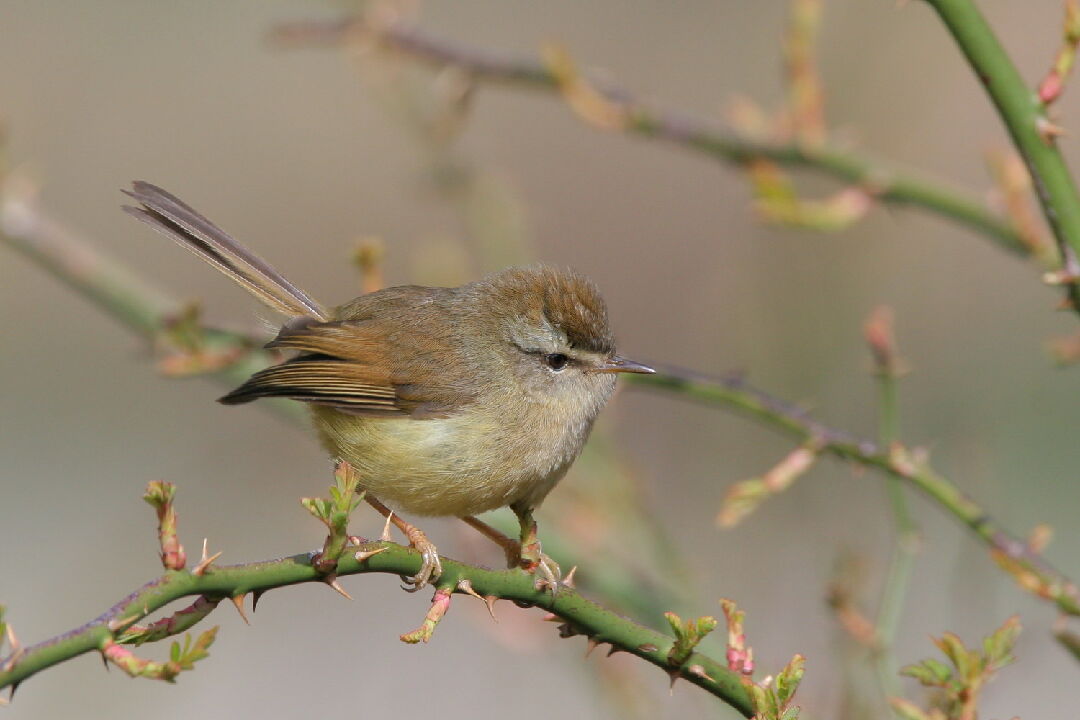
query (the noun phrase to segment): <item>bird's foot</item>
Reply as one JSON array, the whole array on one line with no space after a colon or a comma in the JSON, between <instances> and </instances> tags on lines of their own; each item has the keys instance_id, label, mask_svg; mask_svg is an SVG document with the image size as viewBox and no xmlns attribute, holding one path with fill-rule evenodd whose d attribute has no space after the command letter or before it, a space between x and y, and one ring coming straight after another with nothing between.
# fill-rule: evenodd
<instances>
[{"instance_id":1,"label":"bird's foot","mask_svg":"<svg viewBox=\"0 0 1080 720\"><path fill-rule=\"evenodd\" d=\"M561 569L558 563L542 552L539 540L535 540L525 544L517 544L518 551L515 565L534 576L536 589L550 589L553 594L557 593L562 582L562 576Z\"/></svg>"},{"instance_id":2,"label":"bird's foot","mask_svg":"<svg viewBox=\"0 0 1080 720\"><path fill-rule=\"evenodd\" d=\"M442 567L437 548L420 529L407 524L403 531L408 539L410 546L418 551L422 558L422 564L419 572L415 576L402 578L406 584L405 589L410 592L415 592L438 579L442 572Z\"/></svg>"}]
</instances>

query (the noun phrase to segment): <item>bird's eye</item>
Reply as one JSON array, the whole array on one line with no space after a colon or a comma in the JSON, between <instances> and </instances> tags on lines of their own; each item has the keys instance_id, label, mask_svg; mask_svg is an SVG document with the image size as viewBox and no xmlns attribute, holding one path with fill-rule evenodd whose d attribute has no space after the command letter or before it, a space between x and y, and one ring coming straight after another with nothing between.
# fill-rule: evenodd
<instances>
[{"instance_id":1,"label":"bird's eye","mask_svg":"<svg viewBox=\"0 0 1080 720\"><path fill-rule=\"evenodd\" d=\"M560 353L551 353L543 356L543 361L548 367L557 372L563 370L569 362L569 359L567 355Z\"/></svg>"}]
</instances>

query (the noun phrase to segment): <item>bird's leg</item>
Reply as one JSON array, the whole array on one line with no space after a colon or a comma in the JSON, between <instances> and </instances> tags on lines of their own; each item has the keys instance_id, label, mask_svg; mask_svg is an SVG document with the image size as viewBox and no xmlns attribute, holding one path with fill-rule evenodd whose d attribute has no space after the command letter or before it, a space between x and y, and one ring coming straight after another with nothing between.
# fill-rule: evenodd
<instances>
[{"instance_id":1,"label":"bird's leg","mask_svg":"<svg viewBox=\"0 0 1080 720\"><path fill-rule=\"evenodd\" d=\"M556 562L542 553L540 543L537 537L537 525L532 515L532 508L511 506L521 525L521 540L514 540L492 526L473 516L460 517L464 522L501 547L506 555L508 567L522 569L532 574L538 575L538 582L556 590L561 578L561 570Z\"/></svg>"},{"instance_id":2,"label":"bird's leg","mask_svg":"<svg viewBox=\"0 0 1080 720\"><path fill-rule=\"evenodd\" d=\"M519 566L529 572L538 576L537 581L538 587L542 584L551 588L555 592L561 579L561 569L556 562L541 552L541 544L538 538L537 529L537 524L533 516L533 507L525 505L512 504L511 509L518 518L520 525L519 558Z\"/></svg>"},{"instance_id":3,"label":"bird's leg","mask_svg":"<svg viewBox=\"0 0 1080 720\"><path fill-rule=\"evenodd\" d=\"M501 547L506 556L507 566L512 568L520 566L521 554L521 546L519 542L511 538L492 526L473 516L463 516L461 520Z\"/></svg>"},{"instance_id":4,"label":"bird's leg","mask_svg":"<svg viewBox=\"0 0 1080 720\"><path fill-rule=\"evenodd\" d=\"M366 502L402 532L408 539L411 547L420 552L423 561L420 571L413 577L404 578L406 583L413 587L405 589L414 592L421 589L434 579L438 578L442 573L442 568L436 546L428 540L425 534L418 528L409 524L368 492L364 497Z\"/></svg>"}]
</instances>

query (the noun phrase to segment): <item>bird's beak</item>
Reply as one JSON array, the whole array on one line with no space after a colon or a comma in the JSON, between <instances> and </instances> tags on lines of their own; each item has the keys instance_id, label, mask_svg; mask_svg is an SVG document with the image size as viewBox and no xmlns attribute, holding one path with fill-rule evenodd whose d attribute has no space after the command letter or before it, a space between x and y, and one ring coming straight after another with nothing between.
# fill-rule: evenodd
<instances>
[{"instance_id":1,"label":"bird's beak","mask_svg":"<svg viewBox=\"0 0 1080 720\"><path fill-rule=\"evenodd\" d=\"M594 368L596 372L607 373L629 373L652 374L656 371L651 367L641 363L617 356L613 356L600 363Z\"/></svg>"}]
</instances>

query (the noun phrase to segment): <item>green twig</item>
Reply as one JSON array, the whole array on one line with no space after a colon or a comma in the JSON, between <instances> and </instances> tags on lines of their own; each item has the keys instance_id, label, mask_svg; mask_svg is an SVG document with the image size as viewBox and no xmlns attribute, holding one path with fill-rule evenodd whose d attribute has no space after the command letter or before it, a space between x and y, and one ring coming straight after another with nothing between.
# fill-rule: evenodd
<instances>
[{"instance_id":1,"label":"green twig","mask_svg":"<svg viewBox=\"0 0 1080 720\"><path fill-rule=\"evenodd\" d=\"M475 594L511 600L518 604L546 609L569 624L565 636L579 634L637 656L669 672L676 669L688 681L710 692L747 717L754 714L740 677L720 662L700 653L692 653L675 669L668 660L676 639L632 622L583 597L571 588L561 587L556 595L548 590L536 590L532 576L517 570L492 571L444 558L440 586L458 587L463 579ZM0 671L0 689L16 686L28 677L57 664L114 643L118 625L136 621L178 599L191 596L242 599L248 593L260 594L268 590L306 582L325 582L325 575L313 566L310 553L280 559L233 566L214 566L200 576L187 571L171 571L141 587L93 621L45 642L24 649L12 668ZM400 576L417 574L422 560L416 551L394 544L375 542L362 545L361 550L387 549L358 562L351 552L338 561L334 574L340 576L374 572ZM0 669L7 662L0 659Z\"/></svg>"},{"instance_id":2,"label":"green twig","mask_svg":"<svg viewBox=\"0 0 1080 720\"><path fill-rule=\"evenodd\" d=\"M876 199L896 205L915 206L957 222L991 239L1000 247L1020 256L1031 257L1031 249L1011 222L987 210L980 202L949 186L926 177L902 171L856 153L840 149L761 141L743 137L679 114L648 107L623 88L592 80L588 81L603 97L624 111L623 131L693 149L722 161L744 165L756 159L766 159L784 166L808 169L869 190ZM434 65L461 68L475 78L558 92L561 86L557 74L543 64L531 60L508 57L454 44L409 26L393 25L374 28L361 18L352 18L329 22L298 22L280 26L273 37L287 46L336 44L352 38L372 38L383 47Z\"/></svg>"},{"instance_id":3,"label":"green twig","mask_svg":"<svg viewBox=\"0 0 1080 720\"><path fill-rule=\"evenodd\" d=\"M1077 256L1080 251L1080 201L1074 181L1056 144L1055 137L1060 131L1054 127L1045 114L1046 107L1033 89L1028 87L982 14L971 0L926 0L942 19L993 102L1013 141L1028 167L1044 214L1055 236L1065 272L1062 280L1075 311L1080 313L1080 286L1076 283L1080 272Z\"/></svg>"},{"instance_id":4,"label":"green twig","mask_svg":"<svg viewBox=\"0 0 1080 720\"><path fill-rule=\"evenodd\" d=\"M899 444L885 450L875 443L829 427L811 418L803 411L751 387L740 377L714 378L683 370L659 368L657 374L627 378L632 384L676 393L684 397L720 405L802 441L814 441L822 453L878 470L911 484L967 527L990 549L1001 564L1030 590L1054 603L1063 613L1080 616L1080 594L1072 581L988 515L985 510L948 479L938 473L915 451Z\"/></svg>"},{"instance_id":5,"label":"green twig","mask_svg":"<svg viewBox=\"0 0 1080 720\"><path fill-rule=\"evenodd\" d=\"M918 528L910 513L902 478L891 474L885 480L894 522L895 542L875 623L874 648L878 678L886 698L899 696L898 669L893 650L917 550ZM879 307L871 315L864 327L864 334L874 361L874 373L879 392L878 441L881 448L893 448L899 441L898 381L903 372L902 363L897 350L893 326L893 314L891 308Z\"/></svg>"}]
</instances>

